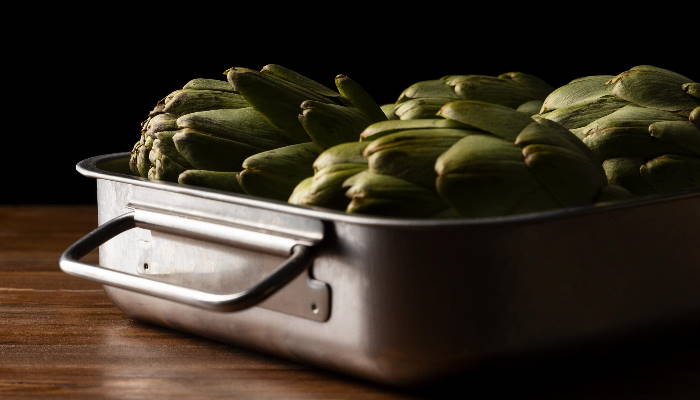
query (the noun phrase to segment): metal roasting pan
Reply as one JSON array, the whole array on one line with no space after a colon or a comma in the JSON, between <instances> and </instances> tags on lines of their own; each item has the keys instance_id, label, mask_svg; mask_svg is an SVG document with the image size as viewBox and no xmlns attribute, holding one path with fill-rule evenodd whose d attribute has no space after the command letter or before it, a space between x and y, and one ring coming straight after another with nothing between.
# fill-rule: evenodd
<instances>
[{"instance_id":1,"label":"metal roasting pan","mask_svg":"<svg viewBox=\"0 0 700 400\"><path fill-rule=\"evenodd\" d=\"M275 201L169 183L151 182L128 174L128 152L87 158L76 166L80 174L97 179L99 227L71 246L61 257L60 266L67 273L103 283L112 301L131 317L385 383L403 386L433 381L502 355L591 341L669 321L700 317L700 192L644 198L610 205L585 207L498 218L433 220L372 217L292 205ZM78 260L99 245L100 265L91 265Z\"/></svg>"}]
</instances>

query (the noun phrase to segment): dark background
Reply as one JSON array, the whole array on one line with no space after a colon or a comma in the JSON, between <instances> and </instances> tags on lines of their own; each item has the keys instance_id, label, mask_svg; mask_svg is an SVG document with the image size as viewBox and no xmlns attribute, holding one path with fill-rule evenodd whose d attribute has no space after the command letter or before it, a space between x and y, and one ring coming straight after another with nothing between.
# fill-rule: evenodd
<instances>
[{"instance_id":1,"label":"dark background","mask_svg":"<svg viewBox=\"0 0 700 400\"><path fill-rule=\"evenodd\" d=\"M76 162L95 155L129 151L139 136L139 125L156 102L194 77L225 78L222 72L233 65L259 69L267 63L282 64L332 87L335 74L346 73L366 87L380 103L393 102L404 88L415 82L451 74L497 74L516 70L538 75L556 87L583 75L616 74L638 64L651 64L675 70L697 80L700 76L697 48L697 29L683 22L683 15L655 15L656 25L639 20L627 20L622 13L605 14L603 18L521 18L517 10L507 10L507 16L521 20L514 23L504 20L505 10L485 15L442 9L429 15L395 16L390 24L382 17L361 11L340 22L318 17L300 21L290 17L285 25L257 18L231 20L232 14L216 15L215 21L202 24L202 13L181 10L176 20L146 16L115 21L67 19L43 29L44 35L36 36L28 42L11 42L6 52L12 53L5 93L12 104L6 107L2 152L6 164L0 204L94 203L95 183L74 171ZM666 26L657 24L666 17Z\"/></svg>"}]
</instances>

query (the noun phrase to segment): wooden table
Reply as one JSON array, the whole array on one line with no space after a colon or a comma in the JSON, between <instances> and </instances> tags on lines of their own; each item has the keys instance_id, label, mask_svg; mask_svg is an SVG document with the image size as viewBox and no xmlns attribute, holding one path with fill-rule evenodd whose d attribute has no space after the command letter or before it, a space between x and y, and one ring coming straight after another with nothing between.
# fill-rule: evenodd
<instances>
[{"instance_id":1,"label":"wooden table","mask_svg":"<svg viewBox=\"0 0 700 400\"><path fill-rule=\"evenodd\" d=\"M63 207L30 207L2 206L0 210L0 399L47 398L56 399L103 398L135 399L228 398L297 399L364 399L459 398L489 399L505 397L523 399L700 399L700 330L691 328L637 340L631 344L600 348L584 354L529 357L482 366L466 376L413 393L403 392L352 379L223 344L131 320L113 306L99 285L68 276L59 271L57 261L61 251L96 224L96 209L91 206ZM460 391L455 395L447 395L452 390Z\"/></svg>"}]
</instances>

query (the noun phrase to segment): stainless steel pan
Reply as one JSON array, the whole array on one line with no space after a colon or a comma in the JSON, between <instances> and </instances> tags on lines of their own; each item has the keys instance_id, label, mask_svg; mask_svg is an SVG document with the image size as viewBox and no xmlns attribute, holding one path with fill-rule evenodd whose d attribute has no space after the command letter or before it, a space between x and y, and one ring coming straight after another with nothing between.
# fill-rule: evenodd
<instances>
[{"instance_id":1,"label":"stainless steel pan","mask_svg":"<svg viewBox=\"0 0 700 400\"><path fill-rule=\"evenodd\" d=\"M493 357L530 350L579 343L637 330L658 323L700 316L700 192L640 199L608 206L586 207L509 217L480 219L420 220L360 216L174 184L152 182L127 174L128 153L92 157L78 164L78 172L97 179L99 227L71 246L61 258L61 268L68 273L101 282L114 303L132 317L378 381L401 385L417 384L451 374ZM100 265L88 265L78 259L100 245Z\"/></svg>"}]
</instances>

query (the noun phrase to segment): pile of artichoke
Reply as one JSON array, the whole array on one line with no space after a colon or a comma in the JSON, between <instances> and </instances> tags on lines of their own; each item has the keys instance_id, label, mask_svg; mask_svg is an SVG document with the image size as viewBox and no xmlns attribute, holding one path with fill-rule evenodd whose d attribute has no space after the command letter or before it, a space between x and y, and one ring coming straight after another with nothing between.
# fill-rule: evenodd
<instances>
[{"instance_id":1,"label":"pile of artichoke","mask_svg":"<svg viewBox=\"0 0 700 400\"><path fill-rule=\"evenodd\" d=\"M141 138L133 149L130 164L133 173L152 180L164 180L263 197L298 204L373 215L430 218L503 216L626 199L638 195L700 189L700 84L673 72L650 66L637 66L617 76L582 77L556 90L536 76L515 72L496 76L464 75L419 82L405 89L395 104L379 106L360 85L342 74L335 79L337 91L283 67L269 64L260 71L233 67L226 72L227 80L194 79L159 102L143 124Z\"/></svg>"},{"instance_id":2,"label":"pile of artichoke","mask_svg":"<svg viewBox=\"0 0 700 400\"><path fill-rule=\"evenodd\" d=\"M616 76L591 76L577 79L551 93L544 102L540 115L572 130L594 153L601 160L609 182L624 187L635 195L665 193L700 188L700 83L692 82L689 78L671 71L651 66L637 66Z\"/></svg>"}]
</instances>

